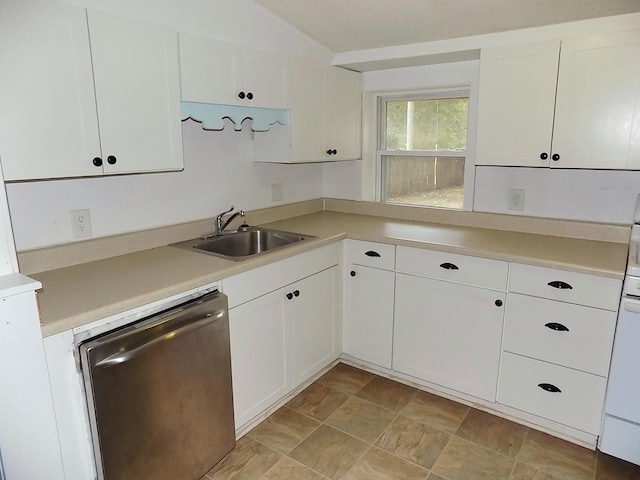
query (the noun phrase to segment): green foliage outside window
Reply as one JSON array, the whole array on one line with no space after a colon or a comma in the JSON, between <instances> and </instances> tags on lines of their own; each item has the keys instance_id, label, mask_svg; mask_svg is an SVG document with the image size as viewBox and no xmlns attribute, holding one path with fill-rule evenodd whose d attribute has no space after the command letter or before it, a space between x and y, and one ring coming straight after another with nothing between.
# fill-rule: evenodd
<instances>
[{"instance_id":1,"label":"green foliage outside window","mask_svg":"<svg viewBox=\"0 0 640 480\"><path fill-rule=\"evenodd\" d=\"M447 98L445 99L426 99L394 101L386 101L386 134L384 150L395 150L462 151L466 150L468 106L468 98Z\"/></svg>"}]
</instances>

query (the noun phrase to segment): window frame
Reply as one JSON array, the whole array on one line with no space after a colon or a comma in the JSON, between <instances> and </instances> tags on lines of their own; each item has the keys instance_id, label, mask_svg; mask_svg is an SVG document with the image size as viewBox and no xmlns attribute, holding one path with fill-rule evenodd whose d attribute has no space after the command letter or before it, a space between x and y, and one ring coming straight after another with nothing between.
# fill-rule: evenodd
<instances>
[{"instance_id":1,"label":"window frame","mask_svg":"<svg viewBox=\"0 0 640 480\"><path fill-rule=\"evenodd\" d=\"M464 85L450 88L442 88L425 90L414 92L403 92L381 93L376 96L376 142L375 161L376 165L375 190L375 198L377 202L392 204L383 200L385 184L385 168L383 160L383 156L440 157L465 158L463 197L463 204L461 209L452 209L434 206L412 204L408 205L420 208L431 208L455 211L471 211L473 207L473 198L475 175L475 159L473 154L475 147L476 92L473 85ZM386 102L393 101L430 100L448 98L468 98L467 127L467 137L466 150L462 151L444 150L383 150L386 134Z\"/></svg>"}]
</instances>

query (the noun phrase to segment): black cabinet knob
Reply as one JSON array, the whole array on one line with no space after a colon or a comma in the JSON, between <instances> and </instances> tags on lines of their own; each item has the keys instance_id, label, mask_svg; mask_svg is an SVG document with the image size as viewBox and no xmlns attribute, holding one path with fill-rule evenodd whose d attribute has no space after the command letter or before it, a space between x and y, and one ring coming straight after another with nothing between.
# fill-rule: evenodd
<instances>
[{"instance_id":1,"label":"black cabinet knob","mask_svg":"<svg viewBox=\"0 0 640 480\"><path fill-rule=\"evenodd\" d=\"M329 149L325 152L329 155L332 155L332 151L333 150Z\"/></svg>"},{"instance_id":2,"label":"black cabinet knob","mask_svg":"<svg viewBox=\"0 0 640 480\"><path fill-rule=\"evenodd\" d=\"M116 164L117 160L116 156L110 155L107 157L107 162L111 165L112 165Z\"/></svg>"},{"instance_id":3,"label":"black cabinet knob","mask_svg":"<svg viewBox=\"0 0 640 480\"><path fill-rule=\"evenodd\" d=\"M558 161L560 159L560 155L556 153L552 155L552 160L554 161Z\"/></svg>"},{"instance_id":4,"label":"black cabinet knob","mask_svg":"<svg viewBox=\"0 0 640 480\"><path fill-rule=\"evenodd\" d=\"M293 293L289 292L291 293L287 293L286 296L286 297L288 300L292 300L293 298Z\"/></svg>"},{"instance_id":5,"label":"black cabinet knob","mask_svg":"<svg viewBox=\"0 0 640 480\"><path fill-rule=\"evenodd\" d=\"M459 270L459 267L452 263L447 262L440 264L440 267L444 269L451 270Z\"/></svg>"},{"instance_id":6,"label":"black cabinet knob","mask_svg":"<svg viewBox=\"0 0 640 480\"><path fill-rule=\"evenodd\" d=\"M241 91L238 95L238 96L240 99L244 99L246 97L245 92Z\"/></svg>"},{"instance_id":7,"label":"black cabinet knob","mask_svg":"<svg viewBox=\"0 0 640 480\"><path fill-rule=\"evenodd\" d=\"M565 282L561 281L552 281L547 283L547 285L554 288L563 290L566 289L572 289L571 285Z\"/></svg>"},{"instance_id":8,"label":"black cabinet knob","mask_svg":"<svg viewBox=\"0 0 640 480\"><path fill-rule=\"evenodd\" d=\"M299 290L295 290L293 293L295 297L299 297L300 296L300 292Z\"/></svg>"},{"instance_id":9,"label":"black cabinet knob","mask_svg":"<svg viewBox=\"0 0 640 480\"><path fill-rule=\"evenodd\" d=\"M350 276L354 277L356 276L356 272L352 270L351 272L350 270Z\"/></svg>"},{"instance_id":10,"label":"black cabinet knob","mask_svg":"<svg viewBox=\"0 0 640 480\"><path fill-rule=\"evenodd\" d=\"M101 167L103 164L103 160L99 157L94 157L92 161L93 165L97 167Z\"/></svg>"},{"instance_id":11,"label":"black cabinet knob","mask_svg":"<svg viewBox=\"0 0 640 480\"><path fill-rule=\"evenodd\" d=\"M552 322L545 324L545 328L546 327L552 330L560 332L568 332L569 328L564 325L560 323L555 322Z\"/></svg>"},{"instance_id":12,"label":"black cabinet knob","mask_svg":"<svg viewBox=\"0 0 640 480\"><path fill-rule=\"evenodd\" d=\"M246 96L247 98L247 99L251 100L255 97L254 96L252 92L248 92Z\"/></svg>"},{"instance_id":13,"label":"black cabinet knob","mask_svg":"<svg viewBox=\"0 0 640 480\"><path fill-rule=\"evenodd\" d=\"M542 152L540 155L540 159L543 160L549 159L548 158L548 154L546 152Z\"/></svg>"},{"instance_id":14,"label":"black cabinet knob","mask_svg":"<svg viewBox=\"0 0 640 480\"><path fill-rule=\"evenodd\" d=\"M561 389L554 385L549 383L541 383L537 386L544 390L551 393L561 393Z\"/></svg>"},{"instance_id":15,"label":"black cabinet knob","mask_svg":"<svg viewBox=\"0 0 640 480\"><path fill-rule=\"evenodd\" d=\"M495 301L495 305L498 307L501 307L503 305L503 301L499 299Z\"/></svg>"}]
</instances>

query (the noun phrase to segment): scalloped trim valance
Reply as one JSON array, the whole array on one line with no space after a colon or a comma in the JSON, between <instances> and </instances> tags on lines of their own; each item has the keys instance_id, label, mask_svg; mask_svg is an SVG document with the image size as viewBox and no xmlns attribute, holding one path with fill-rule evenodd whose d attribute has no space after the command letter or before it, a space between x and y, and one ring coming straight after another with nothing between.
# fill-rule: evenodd
<instances>
[{"instance_id":1,"label":"scalloped trim valance","mask_svg":"<svg viewBox=\"0 0 640 480\"><path fill-rule=\"evenodd\" d=\"M227 105L186 102L181 102L181 117L183 121L191 119L202 124L202 128L206 130L215 130L219 131L224 129L224 117L229 119L234 123L236 132L242 130L242 122L247 119L251 119L251 130L257 132L269 131L273 124L287 125L289 121L289 114L288 110L269 109L263 108L231 106Z\"/></svg>"}]
</instances>

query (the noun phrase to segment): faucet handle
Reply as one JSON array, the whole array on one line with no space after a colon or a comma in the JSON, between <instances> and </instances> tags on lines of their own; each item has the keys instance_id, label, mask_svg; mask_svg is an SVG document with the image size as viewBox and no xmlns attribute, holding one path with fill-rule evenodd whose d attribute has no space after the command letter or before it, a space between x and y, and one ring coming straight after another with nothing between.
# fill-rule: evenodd
<instances>
[{"instance_id":1,"label":"faucet handle","mask_svg":"<svg viewBox=\"0 0 640 480\"><path fill-rule=\"evenodd\" d=\"M233 211L235 207L232 205L229 210L225 211L218 215L222 216L227 214Z\"/></svg>"}]
</instances>

